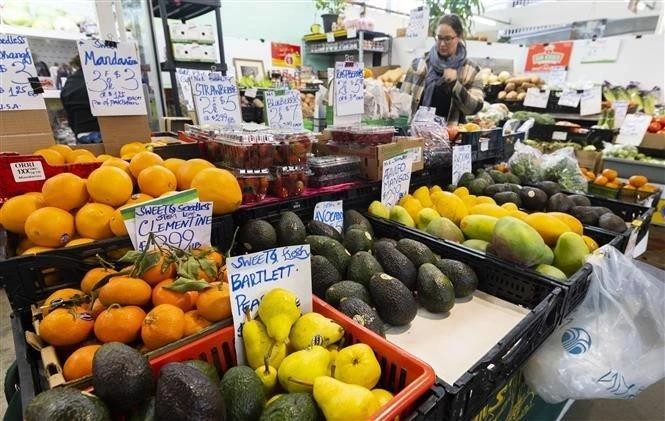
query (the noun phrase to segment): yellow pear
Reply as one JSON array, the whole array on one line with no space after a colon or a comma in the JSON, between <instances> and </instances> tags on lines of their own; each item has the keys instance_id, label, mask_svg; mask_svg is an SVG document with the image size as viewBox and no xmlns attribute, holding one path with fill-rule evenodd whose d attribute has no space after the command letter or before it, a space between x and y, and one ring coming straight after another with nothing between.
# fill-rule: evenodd
<instances>
[{"instance_id":1,"label":"yellow pear","mask_svg":"<svg viewBox=\"0 0 665 421\"><path fill-rule=\"evenodd\" d=\"M371 347L363 343L359 343L344 348L339 351L335 363L334 377L338 380L348 383L362 386L368 389L372 388L377 384L381 374L381 369L379 364Z\"/></svg>"},{"instance_id":2,"label":"yellow pear","mask_svg":"<svg viewBox=\"0 0 665 421\"><path fill-rule=\"evenodd\" d=\"M288 337L292 326L301 314L300 310L298 306L297 296L291 292L281 288L276 288L271 290L263 296L258 308L258 313L262 321L265 325L269 336L278 342L284 342Z\"/></svg>"},{"instance_id":3,"label":"yellow pear","mask_svg":"<svg viewBox=\"0 0 665 421\"><path fill-rule=\"evenodd\" d=\"M375 395L368 389L358 385L348 384L327 376L320 376L314 380L313 389L313 395L316 402L323 413L327 421L368 420L380 408L379 403Z\"/></svg>"},{"instance_id":4,"label":"yellow pear","mask_svg":"<svg viewBox=\"0 0 665 421\"><path fill-rule=\"evenodd\" d=\"M311 392L313 382L317 377L330 375L330 353L327 349L320 346L312 346L305 349L291 353L282 362L278 370L278 379L281 386L289 392Z\"/></svg>"},{"instance_id":5,"label":"yellow pear","mask_svg":"<svg viewBox=\"0 0 665 421\"><path fill-rule=\"evenodd\" d=\"M286 345L282 342L278 343L268 335L265 325L260 320L252 319L246 311L247 319L242 327L242 334L245 351L245 356L247 361L247 365L253 369L263 366L266 357L268 357L268 363L277 369L287 354Z\"/></svg>"},{"instance_id":6,"label":"yellow pear","mask_svg":"<svg viewBox=\"0 0 665 421\"><path fill-rule=\"evenodd\" d=\"M303 315L293 324L289 337L290 347L295 350L301 350L313 345L320 345L326 347L340 340L344 334L344 328L335 321L315 312L311 312Z\"/></svg>"}]
</instances>

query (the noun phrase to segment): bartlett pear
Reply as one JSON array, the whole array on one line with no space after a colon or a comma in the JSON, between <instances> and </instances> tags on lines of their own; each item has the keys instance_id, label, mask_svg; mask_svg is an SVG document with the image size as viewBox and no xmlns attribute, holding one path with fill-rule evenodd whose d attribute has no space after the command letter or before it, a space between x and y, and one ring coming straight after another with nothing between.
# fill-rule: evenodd
<instances>
[{"instance_id":1,"label":"bartlett pear","mask_svg":"<svg viewBox=\"0 0 665 421\"><path fill-rule=\"evenodd\" d=\"M259 320L253 319L248 315L246 322L242 325L242 334L246 357L248 365L253 369L263 366L267 356L268 360L268 364L277 369L286 356L287 352L285 343L281 342L277 342L269 336L265 325Z\"/></svg>"},{"instance_id":2,"label":"bartlett pear","mask_svg":"<svg viewBox=\"0 0 665 421\"><path fill-rule=\"evenodd\" d=\"M313 345L320 345L326 347L340 340L344 336L344 331L343 327L334 321L318 313L312 312L303 315L296 321L291 330L289 337L289 344L293 350L301 350Z\"/></svg>"},{"instance_id":3,"label":"bartlett pear","mask_svg":"<svg viewBox=\"0 0 665 421\"><path fill-rule=\"evenodd\" d=\"M314 380L313 393L314 398L325 417L327 421L367 420L380 408L377 397L368 389L358 385L348 384L327 376L320 376Z\"/></svg>"},{"instance_id":4,"label":"bartlett pear","mask_svg":"<svg viewBox=\"0 0 665 421\"><path fill-rule=\"evenodd\" d=\"M311 392L313 382L317 377L330 375L330 353L327 349L320 346L312 346L290 354L283 360L278 370L278 379L281 386L289 392Z\"/></svg>"},{"instance_id":5,"label":"bartlett pear","mask_svg":"<svg viewBox=\"0 0 665 421\"><path fill-rule=\"evenodd\" d=\"M285 342L288 337L292 326L301 314L297 301L296 295L289 291L280 288L276 288L271 290L263 296L258 308L258 313L261 320L265 325L269 336L278 342Z\"/></svg>"}]
</instances>

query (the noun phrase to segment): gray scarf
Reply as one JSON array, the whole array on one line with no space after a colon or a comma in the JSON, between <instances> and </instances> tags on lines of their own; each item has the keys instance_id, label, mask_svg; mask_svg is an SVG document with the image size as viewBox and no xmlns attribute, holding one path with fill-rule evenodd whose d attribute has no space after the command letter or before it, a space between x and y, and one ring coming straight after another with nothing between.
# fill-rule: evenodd
<instances>
[{"instance_id":1,"label":"gray scarf","mask_svg":"<svg viewBox=\"0 0 665 421\"><path fill-rule=\"evenodd\" d=\"M447 58L439 56L436 45L433 45L426 59L427 60L428 70L425 81L423 96L421 104L424 106L431 106L433 94L436 86L443 83L442 75L445 69L450 68L458 70L467 56L467 52L463 43L459 43L455 54Z\"/></svg>"}]
</instances>

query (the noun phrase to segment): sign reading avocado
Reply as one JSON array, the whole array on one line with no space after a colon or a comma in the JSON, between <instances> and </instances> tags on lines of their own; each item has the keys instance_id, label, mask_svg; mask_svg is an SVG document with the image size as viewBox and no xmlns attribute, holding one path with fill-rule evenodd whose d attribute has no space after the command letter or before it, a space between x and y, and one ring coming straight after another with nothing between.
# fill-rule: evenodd
<instances>
[{"instance_id":1,"label":"sign reading avocado","mask_svg":"<svg viewBox=\"0 0 665 421\"><path fill-rule=\"evenodd\" d=\"M341 233L343 229L344 216L343 211L343 203L342 199L337 201L328 201L318 202L315 206L313 219L327 224L335 228L339 232Z\"/></svg>"},{"instance_id":2,"label":"sign reading avocado","mask_svg":"<svg viewBox=\"0 0 665 421\"><path fill-rule=\"evenodd\" d=\"M230 290L231 308L236 335L235 345L238 364L245 364L246 357L242 336L243 325L246 321L245 309L249 309L252 319L256 317L259 305L264 294L276 288L282 288L291 292L297 296L301 313L312 312L311 268L310 263L310 246L306 244L270 249L255 253L230 257L226 260L226 264Z\"/></svg>"},{"instance_id":3,"label":"sign reading avocado","mask_svg":"<svg viewBox=\"0 0 665 421\"><path fill-rule=\"evenodd\" d=\"M408 194L410 182L413 155L409 153L403 153L399 155L383 161L382 185L381 194L381 202L388 207L392 207L404 196Z\"/></svg>"}]
</instances>

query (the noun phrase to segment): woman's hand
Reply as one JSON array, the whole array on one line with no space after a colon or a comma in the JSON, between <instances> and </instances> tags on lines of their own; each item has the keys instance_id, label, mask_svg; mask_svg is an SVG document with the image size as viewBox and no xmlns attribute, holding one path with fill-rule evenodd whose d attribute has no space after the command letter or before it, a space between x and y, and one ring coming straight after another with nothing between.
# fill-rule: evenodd
<instances>
[{"instance_id":1,"label":"woman's hand","mask_svg":"<svg viewBox=\"0 0 665 421\"><path fill-rule=\"evenodd\" d=\"M457 79L457 73L456 69L450 68L446 68L443 73L443 77L446 82L449 83L454 83Z\"/></svg>"}]
</instances>

